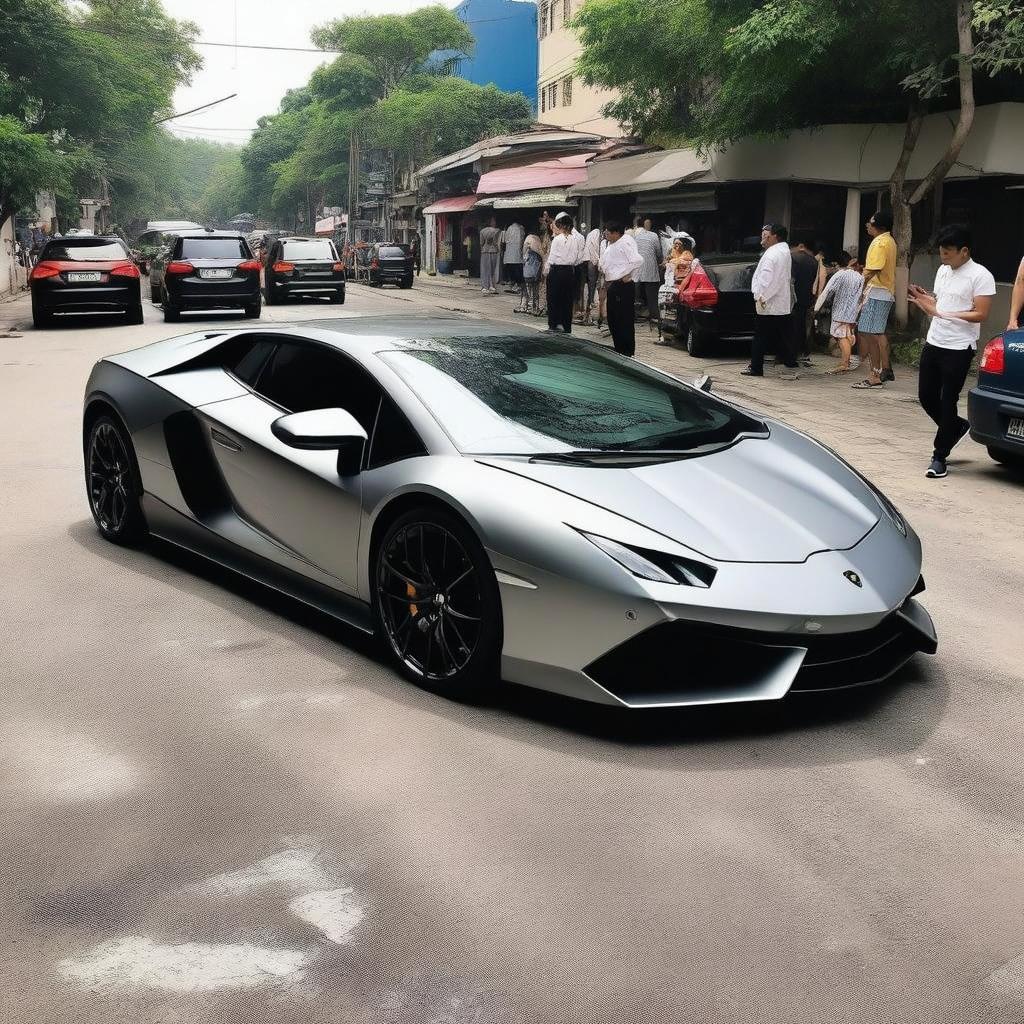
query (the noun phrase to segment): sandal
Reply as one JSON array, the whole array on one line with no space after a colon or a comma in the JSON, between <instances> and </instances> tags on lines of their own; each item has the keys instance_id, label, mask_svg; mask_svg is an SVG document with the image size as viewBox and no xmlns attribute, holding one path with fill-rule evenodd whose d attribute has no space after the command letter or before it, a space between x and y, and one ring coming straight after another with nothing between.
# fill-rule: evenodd
<instances>
[{"instance_id":1,"label":"sandal","mask_svg":"<svg viewBox=\"0 0 1024 1024\"><path fill-rule=\"evenodd\" d=\"M837 375L846 373L851 371L852 368L850 366L842 367L840 366L826 371L826 375Z\"/></svg>"},{"instance_id":2,"label":"sandal","mask_svg":"<svg viewBox=\"0 0 1024 1024\"><path fill-rule=\"evenodd\" d=\"M857 383L850 385L852 389L871 389L885 386L881 382L876 383L866 379Z\"/></svg>"}]
</instances>

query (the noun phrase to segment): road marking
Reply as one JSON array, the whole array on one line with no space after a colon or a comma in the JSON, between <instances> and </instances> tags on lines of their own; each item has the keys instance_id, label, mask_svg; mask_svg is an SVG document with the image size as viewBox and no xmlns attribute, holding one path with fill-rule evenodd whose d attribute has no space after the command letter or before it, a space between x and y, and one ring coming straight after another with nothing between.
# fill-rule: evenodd
<instances>
[{"instance_id":1,"label":"road marking","mask_svg":"<svg viewBox=\"0 0 1024 1024\"><path fill-rule=\"evenodd\" d=\"M81 982L91 989L127 988L146 987L172 992L208 992L226 988L250 988L301 980L308 955L299 951L261 947L250 944L205 944L189 942L176 945L158 944L145 937L134 936L109 941L98 946L86 958L62 960L57 966L64 978Z\"/></svg>"},{"instance_id":2,"label":"road marking","mask_svg":"<svg viewBox=\"0 0 1024 1024\"><path fill-rule=\"evenodd\" d=\"M351 942L351 933L364 918L364 911L352 900L353 890L348 888L328 891L312 892L292 900L289 904L289 910L303 920L317 928L332 942L339 944Z\"/></svg>"}]
</instances>

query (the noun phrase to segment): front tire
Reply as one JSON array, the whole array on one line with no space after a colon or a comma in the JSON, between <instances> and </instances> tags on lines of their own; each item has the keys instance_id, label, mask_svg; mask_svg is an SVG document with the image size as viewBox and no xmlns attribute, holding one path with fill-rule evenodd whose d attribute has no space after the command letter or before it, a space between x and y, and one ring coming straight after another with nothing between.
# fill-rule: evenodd
<instances>
[{"instance_id":1,"label":"front tire","mask_svg":"<svg viewBox=\"0 0 1024 1024\"><path fill-rule=\"evenodd\" d=\"M392 661L401 673L419 685L452 699L481 700L493 693L500 680L500 656L502 631L500 598L494 571L478 538L458 516L440 509L425 507L406 512L388 526L376 551L372 568L373 606L379 632Z\"/></svg>"},{"instance_id":2,"label":"front tire","mask_svg":"<svg viewBox=\"0 0 1024 1024\"><path fill-rule=\"evenodd\" d=\"M121 424L111 415L102 415L92 424L86 446L85 465L87 491L91 512L101 535L110 542L128 546L137 544L149 533L141 506L142 486L134 449Z\"/></svg>"}]
</instances>

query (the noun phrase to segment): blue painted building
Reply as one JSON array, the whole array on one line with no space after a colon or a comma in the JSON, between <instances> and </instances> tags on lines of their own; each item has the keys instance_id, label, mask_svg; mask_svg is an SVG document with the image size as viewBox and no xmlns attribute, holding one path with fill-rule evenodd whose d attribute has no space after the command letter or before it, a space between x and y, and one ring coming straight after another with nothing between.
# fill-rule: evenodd
<instances>
[{"instance_id":1,"label":"blue painted building","mask_svg":"<svg viewBox=\"0 0 1024 1024\"><path fill-rule=\"evenodd\" d=\"M523 93L535 109L537 98L537 65L538 57L537 8L534 0L463 0L453 11L470 29L476 40L475 52L471 57L458 60L453 73L478 85L493 84L503 91ZM443 60L453 56L448 51L435 54L435 59Z\"/></svg>"}]
</instances>

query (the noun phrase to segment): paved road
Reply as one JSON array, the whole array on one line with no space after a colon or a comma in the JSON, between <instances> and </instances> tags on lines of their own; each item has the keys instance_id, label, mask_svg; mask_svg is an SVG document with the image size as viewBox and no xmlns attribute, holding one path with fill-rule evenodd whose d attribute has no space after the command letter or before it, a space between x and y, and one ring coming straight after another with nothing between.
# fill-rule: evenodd
<instances>
[{"instance_id":1,"label":"paved road","mask_svg":"<svg viewBox=\"0 0 1024 1024\"><path fill-rule=\"evenodd\" d=\"M79 415L83 384L96 357L178 332L147 305L144 327L74 326L0 339L0 488L3 650L0 726L0 987L4 1022L99 1024L350 1022L587 1024L717 1022L1020 1022L1024 1016L1024 788L1021 784L1024 485L967 444L944 482L925 481L930 435L906 373L883 393L851 393L844 381L809 375L796 382L740 380L738 359L713 362L721 386L820 436L886 488L924 537L928 604L943 639L940 653L877 690L719 711L625 716L513 689L495 708L452 705L400 681L367 643L321 617L169 550L123 551L98 540L81 483ZM436 306L510 314L512 300L422 281L412 293L352 287L345 314ZM643 338L639 355L686 374L705 368L679 351L654 348ZM270 320L325 316L327 308L269 309ZM25 300L0 306L0 326L25 320Z\"/></svg>"}]
</instances>

